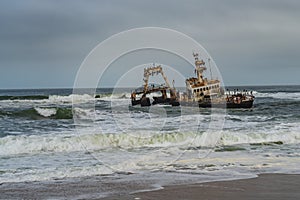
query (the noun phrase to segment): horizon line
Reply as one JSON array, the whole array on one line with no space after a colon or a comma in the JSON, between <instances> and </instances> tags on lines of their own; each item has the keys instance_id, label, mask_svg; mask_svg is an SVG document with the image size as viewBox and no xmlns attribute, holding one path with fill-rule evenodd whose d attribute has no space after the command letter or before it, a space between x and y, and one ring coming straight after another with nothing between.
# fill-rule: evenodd
<instances>
[{"instance_id":1,"label":"horizon line","mask_svg":"<svg viewBox=\"0 0 300 200\"><path fill-rule=\"evenodd\" d=\"M226 87L258 87L263 86L267 87L282 86L300 86L300 84L267 84L263 84L261 85L226 85L228 86L224 85ZM75 89L72 87L52 87L54 88L48 87L35 88L31 88L27 87L29 88L0 88L0 90L41 90L52 89L50 90L59 89ZM95 89L109 89L116 88L114 87L105 86L103 87L98 87ZM79 89L93 89L95 88L82 87L84 88L76 88ZM117 87L118 88L137 88L135 87ZM181 86L184 87L186 86Z\"/></svg>"}]
</instances>

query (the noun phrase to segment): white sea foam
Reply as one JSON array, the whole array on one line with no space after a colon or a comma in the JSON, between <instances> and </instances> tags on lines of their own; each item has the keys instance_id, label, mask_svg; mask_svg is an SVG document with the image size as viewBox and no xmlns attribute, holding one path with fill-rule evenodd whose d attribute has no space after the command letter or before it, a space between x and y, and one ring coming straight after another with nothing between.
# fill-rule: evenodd
<instances>
[{"instance_id":1,"label":"white sea foam","mask_svg":"<svg viewBox=\"0 0 300 200\"><path fill-rule=\"evenodd\" d=\"M24 135L16 136L9 136L2 138L0 138L0 155L23 154L34 154L46 152L54 152L73 151L80 150L79 145L76 145L71 143L72 139L76 139L74 137L70 136L56 135L50 134L46 136L36 135L32 135L28 136Z\"/></svg>"},{"instance_id":2,"label":"white sea foam","mask_svg":"<svg viewBox=\"0 0 300 200\"><path fill-rule=\"evenodd\" d=\"M48 117L55 115L57 111L55 108L42 108L36 107L35 109L41 116Z\"/></svg>"},{"instance_id":3,"label":"white sea foam","mask_svg":"<svg viewBox=\"0 0 300 200\"><path fill-rule=\"evenodd\" d=\"M267 93L258 92L254 95L257 97L263 97L267 98L269 97L277 99L285 99L296 100L300 100L300 92L293 92L295 93L287 92L283 92Z\"/></svg>"},{"instance_id":4,"label":"white sea foam","mask_svg":"<svg viewBox=\"0 0 300 200\"><path fill-rule=\"evenodd\" d=\"M53 95L49 96L49 102L52 103L80 103L92 100L94 100L94 97L88 94L79 95L77 94L70 94L72 95L65 96Z\"/></svg>"},{"instance_id":5,"label":"white sea foam","mask_svg":"<svg viewBox=\"0 0 300 200\"><path fill-rule=\"evenodd\" d=\"M113 174L114 172L112 169L102 165L96 165L94 166L83 166L79 167L69 166L67 168L59 166L58 166L54 168L32 169L19 171L20 170L15 170L14 175L13 177L9 176L5 176L1 177L1 181L0 183L7 182L15 182L36 181L45 181L53 179L60 179L67 178L80 177L96 175L102 175Z\"/></svg>"}]
</instances>

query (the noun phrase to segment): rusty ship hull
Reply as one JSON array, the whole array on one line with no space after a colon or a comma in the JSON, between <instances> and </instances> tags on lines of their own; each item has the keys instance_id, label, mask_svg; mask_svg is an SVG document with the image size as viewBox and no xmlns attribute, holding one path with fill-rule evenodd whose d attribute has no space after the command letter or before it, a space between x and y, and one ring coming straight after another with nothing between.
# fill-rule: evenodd
<instances>
[{"instance_id":1,"label":"rusty ship hull","mask_svg":"<svg viewBox=\"0 0 300 200\"><path fill-rule=\"evenodd\" d=\"M249 108L253 107L254 97L251 92L246 91L238 92L238 90L225 94L224 89L221 85L221 82L217 79L206 79L203 74L206 69L206 63L201 59L199 59L199 54L193 54L195 61L195 69L196 77L191 77L186 79L186 91L182 93L176 91L173 80L173 86L171 86L160 65L147 68L144 69L144 84L140 90L136 90L131 93L131 98L132 106L141 105L142 107L160 104L176 106L189 106L207 108L215 107L222 108ZM149 77L155 75L160 75L162 76L165 82L164 85L155 86L154 84L148 85ZM151 100L150 99L149 94L153 94L158 95L159 92L159 96L153 96ZM209 58L207 62L211 62Z\"/></svg>"}]
</instances>

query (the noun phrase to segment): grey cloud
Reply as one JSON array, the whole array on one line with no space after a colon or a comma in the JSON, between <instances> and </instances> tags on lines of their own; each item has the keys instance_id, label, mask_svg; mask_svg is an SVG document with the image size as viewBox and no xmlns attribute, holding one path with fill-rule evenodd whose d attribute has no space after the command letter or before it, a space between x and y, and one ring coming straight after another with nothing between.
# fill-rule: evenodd
<instances>
[{"instance_id":1,"label":"grey cloud","mask_svg":"<svg viewBox=\"0 0 300 200\"><path fill-rule=\"evenodd\" d=\"M179 1L168 0L164 1L117 0L91 1L52 0L40 1L36 0L20 1L0 1L0 69L4 72L8 65L25 70L31 70L40 67L46 72L56 67L68 68L71 74L75 73L83 59L93 47L111 35L127 29L146 26L158 26L175 29L193 37L207 48L219 65L228 79L232 80L230 73L226 70L235 70L236 74L246 71L254 75L255 71L249 71L249 67L256 69L264 68L265 73L277 66L287 65L300 73L299 69L300 41L300 28L299 24L300 14L300 2L295 0L280 1L276 0L256 0L250 1L230 0L226 1L222 0L199 1L195 0ZM282 70L277 73L283 73L291 78L292 83L298 83L293 73ZM269 77L269 83L279 80ZM241 84L239 80L228 84ZM70 86L71 81L64 84ZM62 72L67 73L67 69ZM248 80L249 84L253 80Z\"/></svg>"}]
</instances>

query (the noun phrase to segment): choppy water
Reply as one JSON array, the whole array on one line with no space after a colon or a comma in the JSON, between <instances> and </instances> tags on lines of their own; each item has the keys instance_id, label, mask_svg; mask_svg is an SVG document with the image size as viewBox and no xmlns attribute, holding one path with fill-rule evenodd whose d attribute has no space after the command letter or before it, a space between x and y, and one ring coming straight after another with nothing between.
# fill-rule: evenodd
<instances>
[{"instance_id":1,"label":"choppy water","mask_svg":"<svg viewBox=\"0 0 300 200\"><path fill-rule=\"evenodd\" d=\"M14 182L50 180L63 178L113 174L150 173L158 172L199 175L205 174L205 177L230 177L235 178L262 173L299 173L300 157L300 86L274 86L270 87L253 87L244 89L253 90L256 97L254 108L245 110L222 110L212 111L208 109L155 106L150 108L130 107L129 90L121 89L111 95L112 89L100 89L96 92L102 97L95 100L91 95L72 95L72 89L32 90L0 90L0 182ZM212 124L215 119L223 117L225 121L219 120L222 124L222 131ZM95 110L85 106L86 105L95 105ZM72 102L79 106L72 107Z\"/></svg>"}]
</instances>

